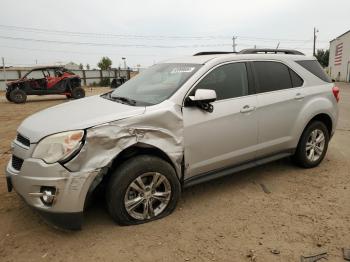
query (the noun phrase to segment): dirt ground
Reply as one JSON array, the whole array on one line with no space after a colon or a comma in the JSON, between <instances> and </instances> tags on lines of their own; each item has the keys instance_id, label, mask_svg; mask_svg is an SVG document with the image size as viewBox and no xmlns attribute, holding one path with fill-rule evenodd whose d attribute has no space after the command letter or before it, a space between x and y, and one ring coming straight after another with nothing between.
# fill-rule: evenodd
<instances>
[{"instance_id":1,"label":"dirt ground","mask_svg":"<svg viewBox=\"0 0 350 262\"><path fill-rule=\"evenodd\" d=\"M87 211L83 230L76 232L63 232L49 226L14 193L7 193L4 172L0 171L0 261L199 261L254 261L246 255L252 252L257 261L301 261L299 256L328 251L328 261L343 261L341 247L350 247L350 156L350 85L338 83L341 88L340 117L339 123L325 159L319 167L307 170L296 167L287 159L282 160L217 180L186 189L175 212L166 218L143 225L123 227L114 224L109 216L103 203L99 201ZM44 108L68 101L60 96L30 98L25 105L17 105L7 102L3 93L0 97L0 170L3 170L10 157L8 153L11 140L16 136L16 128L25 117ZM265 193L261 187L262 183L271 193ZM102 89L95 89L87 94L102 92ZM273 255L271 250L280 251Z\"/></svg>"}]
</instances>

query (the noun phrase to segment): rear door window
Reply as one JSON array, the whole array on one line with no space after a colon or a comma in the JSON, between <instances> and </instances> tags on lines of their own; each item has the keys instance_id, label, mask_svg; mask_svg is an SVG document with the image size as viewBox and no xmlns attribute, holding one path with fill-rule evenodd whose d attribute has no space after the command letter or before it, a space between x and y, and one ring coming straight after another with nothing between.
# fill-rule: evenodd
<instances>
[{"instance_id":1,"label":"rear door window","mask_svg":"<svg viewBox=\"0 0 350 262\"><path fill-rule=\"evenodd\" d=\"M319 63L315 60L305 60L301 61L294 61L316 76L322 80L326 82L331 82L330 78L328 77Z\"/></svg>"},{"instance_id":2,"label":"rear door window","mask_svg":"<svg viewBox=\"0 0 350 262\"><path fill-rule=\"evenodd\" d=\"M269 61L254 61L254 67L257 78L259 85L258 84L259 89L259 93L281 90L286 89L294 87L293 86L290 73L290 69L285 65L281 63L277 62Z\"/></svg>"}]
</instances>

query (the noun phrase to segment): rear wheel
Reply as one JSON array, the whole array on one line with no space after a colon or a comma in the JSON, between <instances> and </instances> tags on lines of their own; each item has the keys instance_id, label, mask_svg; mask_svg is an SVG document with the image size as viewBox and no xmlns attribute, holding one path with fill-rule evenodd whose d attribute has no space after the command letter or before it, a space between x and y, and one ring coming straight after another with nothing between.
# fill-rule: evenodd
<instances>
[{"instance_id":1,"label":"rear wheel","mask_svg":"<svg viewBox=\"0 0 350 262\"><path fill-rule=\"evenodd\" d=\"M85 97L85 91L84 89L80 87L77 87L73 89L72 92L71 96L75 99L79 99Z\"/></svg>"},{"instance_id":2,"label":"rear wheel","mask_svg":"<svg viewBox=\"0 0 350 262\"><path fill-rule=\"evenodd\" d=\"M10 92L10 101L14 102L15 103L25 103L27 98L27 97L26 93L22 90L18 89L15 89Z\"/></svg>"},{"instance_id":3,"label":"rear wheel","mask_svg":"<svg viewBox=\"0 0 350 262\"><path fill-rule=\"evenodd\" d=\"M318 121L314 121L309 124L305 129L300 139L297 149L293 158L298 165L305 168L311 168L316 166L320 164L324 157L326 153L328 148L329 138L329 133L327 128L324 123Z\"/></svg>"},{"instance_id":4,"label":"rear wheel","mask_svg":"<svg viewBox=\"0 0 350 262\"><path fill-rule=\"evenodd\" d=\"M141 155L128 160L115 170L108 185L106 194L108 210L113 219L120 225L129 225L140 224L155 220L169 215L175 208L181 193L181 187L173 167L167 162L157 157L151 156Z\"/></svg>"},{"instance_id":5,"label":"rear wheel","mask_svg":"<svg viewBox=\"0 0 350 262\"><path fill-rule=\"evenodd\" d=\"M10 93L8 90L6 93L6 99L10 102L12 102L10 97Z\"/></svg>"}]
</instances>

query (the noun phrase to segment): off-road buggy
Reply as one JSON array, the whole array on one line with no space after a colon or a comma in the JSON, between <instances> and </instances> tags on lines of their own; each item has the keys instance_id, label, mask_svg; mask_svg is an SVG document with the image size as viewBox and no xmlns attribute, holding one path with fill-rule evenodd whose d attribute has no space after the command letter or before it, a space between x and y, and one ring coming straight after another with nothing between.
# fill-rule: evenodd
<instances>
[{"instance_id":1,"label":"off-road buggy","mask_svg":"<svg viewBox=\"0 0 350 262\"><path fill-rule=\"evenodd\" d=\"M51 66L49 67L38 67L33 69L26 74L21 78L15 81L9 82L7 83L6 96L7 100L16 103L25 103L28 95L42 95L59 94L66 95L67 98L72 98L76 99L85 97L85 92L81 85L81 80L79 76L60 66Z\"/></svg>"}]
</instances>

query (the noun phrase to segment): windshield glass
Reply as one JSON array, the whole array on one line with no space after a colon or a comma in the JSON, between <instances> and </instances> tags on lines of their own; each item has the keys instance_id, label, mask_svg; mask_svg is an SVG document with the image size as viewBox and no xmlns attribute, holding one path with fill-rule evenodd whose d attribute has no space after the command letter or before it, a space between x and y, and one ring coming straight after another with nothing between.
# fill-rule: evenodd
<instances>
[{"instance_id":1,"label":"windshield glass","mask_svg":"<svg viewBox=\"0 0 350 262\"><path fill-rule=\"evenodd\" d=\"M42 70L36 70L32 71L26 74L23 78L32 79L40 79L45 78L44 74L43 74Z\"/></svg>"},{"instance_id":2,"label":"windshield glass","mask_svg":"<svg viewBox=\"0 0 350 262\"><path fill-rule=\"evenodd\" d=\"M135 105L153 105L161 102L168 98L190 78L201 66L200 64L167 63L154 65L117 88L111 95L112 98L121 98L131 100L133 100Z\"/></svg>"}]
</instances>

